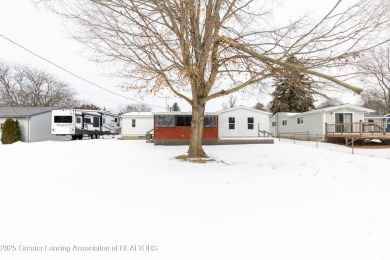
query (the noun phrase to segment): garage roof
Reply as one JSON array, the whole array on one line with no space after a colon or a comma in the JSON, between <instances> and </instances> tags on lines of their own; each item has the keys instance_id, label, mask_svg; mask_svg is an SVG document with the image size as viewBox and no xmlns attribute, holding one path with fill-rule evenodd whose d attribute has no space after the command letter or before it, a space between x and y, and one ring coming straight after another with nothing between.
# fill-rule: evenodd
<instances>
[{"instance_id":1,"label":"garage roof","mask_svg":"<svg viewBox=\"0 0 390 260\"><path fill-rule=\"evenodd\" d=\"M58 109L62 108L64 107L0 107L0 117L5 117L22 118L31 116L48 112Z\"/></svg>"}]
</instances>

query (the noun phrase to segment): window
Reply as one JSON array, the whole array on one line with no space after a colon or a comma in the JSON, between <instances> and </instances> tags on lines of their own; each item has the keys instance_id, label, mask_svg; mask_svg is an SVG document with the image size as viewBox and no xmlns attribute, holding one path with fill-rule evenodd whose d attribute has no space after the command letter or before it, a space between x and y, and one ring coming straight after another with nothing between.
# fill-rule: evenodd
<instances>
[{"instance_id":1,"label":"window","mask_svg":"<svg viewBox=\"0 0 390 260\"><path fill-rule=\"evenodd\" d=\"M76 123L80 124L81 122L81 118L79 117L76 118Z\"/></svg>"},{"instance_id":2,"label":"window","mask_svg":"<svg viewBox=\"0 0 390 260\"><path fill-rule=\"evenodd\" d=\"M297 117L297 124L303 124L303 117L299 117L298 119Z\"/></svg>"},{"instance_id":3,"label":"window","mask_svg":"<svg viewBox=\"0 0 390 260\"><path fill-rule=\"evenodd\" d=\"M136 127L136 119L132 119L132 127Z\"/></svg>"},{"instance_id":4,"label":"window","mask_svg":"<svg viewBox=\"0 0 390 260\"><path fill-rule=\"evenodd\" d=\"M72 116L54 116L54 123L72 123Z\"/></svg>"},{"instance_id":5,"label":"window","mask_svg":"<svg viewBox=\"0 0 390 260\"><path fill-rule=\"evenodd\" d=\"M176 116L176 126L191 126L192 116L188 115L183 116L179 115L181 116Z\"/></svg>"},{"instance_id":6,"label":"window","mask_svg":"<svg viewBox=\"0 0 390 260\"><path fill-rule=\"evenodd\" d=\"M229 117L229 129L235 129L235 117Z\"/></svg>"},{"instance_id":7,"label":"window","mask_svg":"<svg viewBox=\"0 0 390 260\"><path fill-rule=\"evenodd\" d=\"M192 120L192 116L190 115L156 115L156 127L166 127L185 126L190 127L191 125ZM215 115L209 115L204 117L204 127L217 127L217 116ZM132 127L135 127L135 123L134 121L134 126Z\"/></svg>"},{"instance_id":8,"label":"window","mask_svg":"<svg viewBox=\"0 0 390 260\"><path fill-rule=\"evenodd\" d=\"M174 127L175 125L175 116L173 115L156 115L156 127Z\"/></svg>"},{"instance_id":9,"label":"window","mask_svg":"<svg viewBox=\"0 0 390 260\"><path fill-rule=\"evenodd\" d=\"M91 124L92 122L91 123L91 118L84 118L84 123Z\"/></svg>"},{"instance_id":10,"label":"window","mask_svg":"<svg viewBox=\"0 0 390 260\"><path fill-rule=\"evenodd\" d=\"M249 117L247 118L248 126L249 131L250 129L254 129L254 118L253 117Z\"/></svg>"},{"instance_id":11,"label":"window","mask_svg":"<svg viewBox=\"0 0 390 260\"><path fill-rule=\"evenodd\" d=\"M287 125L287 120L282 120L282 124L283 126Z\"/></svg>"},{"instance_id":12,"label":"window","mask_svg":"<svg viewBox=\"0 0 390 260\"><path fill-rule=\"evenodd\" d=\"M276 122L272 122L272 127L275 127L276 126Z\"/></svg>"},{"instance_id":13,"label":"window","mask_svg":"<svg viewBox=\"0 0 390 260\"><path fill-rule=\"evenodd\" d=\"M213 115L214 116L205 116L204 119L204 127L217 127L217 116Z\"/></svg>"}]
</instances>

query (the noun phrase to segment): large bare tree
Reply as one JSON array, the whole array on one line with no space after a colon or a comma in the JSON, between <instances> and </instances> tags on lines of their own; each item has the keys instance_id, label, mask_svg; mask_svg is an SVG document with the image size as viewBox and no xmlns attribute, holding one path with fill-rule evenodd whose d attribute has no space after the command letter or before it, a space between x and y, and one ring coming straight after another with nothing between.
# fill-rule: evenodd
<instances>
[{"instance_id":1,"label":"large bare tree","mask_svg":"<svg viewBox=\"0 0 390 260\"><path fill-rule=\"evenodd\" d=\"M203 157L207 156L202 147L203 123L206 103L210 100L236 92L253 85L261 86L282 70L289 69L296 70L327 82L332 82L359 94L361 89L352 85L347 73L342 74L339 69L348 65L365 51L383 43L389 41L389 0L367 0L351 1L351 6L342 6L341 0L335 1L335 6L316 22L310 22L310 17L303 17L278 28L274 28L267 7L268 0L76 0L34 0L44 4L56 13L63 15L74 23L76 30L71 30L74 38L83 43L92 51L91 57L100 62L113 61L122 65L124 76L128 77L128 89L133 89L154 92L168 89L192 106L192 128L188 153L189 157ZM294 56L305 62L299 65L288 63L287 58Z\"/></svg>"},{"instance_id":2,"label":"large bare tree","mask_svg":"<svg viewBox=\"0 0 390 260\"><path fill-rule=\"evenodd\" d=\"M76 92L69 87L69 85L57 79L54 75L25 66L18 65L12 66L2 63L4 64L0 64L0 105L5 106L22 106L31 107L44 106L48 107L53 106L66 106L72 103L75 99Z\"/></svg>"},{"instance_id":3,"label":"large bare tree","mask_svg":"<svg viewBox=\"0 0 390 260\"><path fill-rule=\"evenodd\" d=\"M363 80L368 86L367 90L362 97L364 104L368 107L376 110L377 113L382 114L390 113L390 44L377 48L368 52L357 65L359 69L363 76Z\"/></svg>"}]
</instances>

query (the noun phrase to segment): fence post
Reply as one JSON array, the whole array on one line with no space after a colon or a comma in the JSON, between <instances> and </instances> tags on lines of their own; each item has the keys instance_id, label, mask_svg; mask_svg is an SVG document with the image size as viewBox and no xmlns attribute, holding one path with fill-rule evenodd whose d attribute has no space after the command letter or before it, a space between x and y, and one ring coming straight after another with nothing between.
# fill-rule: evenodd
<instances>
[{"instance_id":1,"label":"fence post","mask_svg":"<svg viewBox=\"0 0 390 260\"><path fill-rule=\"evenodd\" d=\"M328 133L328 125L329 124L325 123L325 135L329 134Z\"/></svg>"},{"instance_id":2,"label":"fence post","mask_svg":"<svg viewBox=\"0 0 390 260\"><path fill-rule=\"evenodd\" d=\"M310 141L310 134L309 133L311 132L307 131L307 141Z\"/></svg>"},{"instance_id":3,"label":"fence post","mask_svg":"<svg viewBox=\"0 0 390 260\"><path fill-rule=\"evenodd\" d=\"M360 120L359 123L359 132L360 138L362 135L363 131L363 127L362 120Z\"/></svg>"},{"instance_id":4,"label":"fence post","mask_svg":"<svg viewBox=\"0 0 390 260\"><path fill-rule=\"evenodd\" d=\"M295 140L295 132L293 137L294 141L294 145L296 143Z\"/></svg>"},{"instance_id":5,"label":"fence post","mask_svg":"<svg viewBox=\"0 0 390 260\"><path fill-rule=\"evenodd\" d=\"M318 135L316 135L316 148L318 148L318 144L319 140L318 139Z\"/></svg>"},{"instance_id":6,"label":"fence post","mask_svg":"<svg viewBox=\"0 0 390 260\"><path fill-rule=\"evenodd\" d=\"M354 154L354 138L352 138L352 154Z\"/></svg>"}]
</instances>

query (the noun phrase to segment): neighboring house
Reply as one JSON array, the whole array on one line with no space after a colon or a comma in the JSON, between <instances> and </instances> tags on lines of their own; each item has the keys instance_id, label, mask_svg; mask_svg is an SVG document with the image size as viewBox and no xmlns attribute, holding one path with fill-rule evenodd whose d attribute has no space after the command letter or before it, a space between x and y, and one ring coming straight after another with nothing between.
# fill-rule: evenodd
<instances>
[{"instance_id":1,"label":"neighboring house","mask_svg":"<svg viewBox=\"0 0 390 260\"><path fill-rule=\"evenodd\" d=\"M356 128L360 125L356 124L361 121L364 122L366 114L374 112L374 110L348 104L343 104L345 105L334 106L316 110L300 113L291 113L283 112L277 113L270 118L270 131L274 137L280 137L310 140L316 140L324 138L327 132L338 133L357 132ZM328 124L328 129L326 129L326 124Z\"/></svg>"},{"instance_id":2,"label":"neighboring house","mask_svg":"<svg viewBox=\"0 0 390 260\"><path fill-rule=\"evenodd\" d=\"M381 128L385 128L387 133L390 133L390 117L387 115L384 116L372 114L366 114L364 120L365 124L364 129L366 132L375 132L379 127L379 131Z\"/></svg>"},{"instance_id":3,"label":"neighboring house","mask_svg":"<svg viewBox=\"0 0 390 260\"><path fill-rule=\"evenodd\" d=\"M385 122L389 119L389 116L384 116L372 114L367 114L366 116L365 114L364 121L366 122L370 122L374 123Z\"/></svg>"},{"instance_id":4,"label":"neighboring house","mask_svg":"<svg viewBox=\"0 0 390 260\"><path fill-rule=\"evenodd\" d=\"M154 126L154 121L153 123L154 117L152 112L131 112L120 115L121 121L121 134L123 139L128 139L132 140L145 139L145 135L148 131L153 130Z\"/></svg>"},{"instance_id":5,"label":"neighboring house","mask_svg":"<svg viewBox=\"0 0 390 260\"><path fill-rule=\"evenodd\" d=\"M387 117L386 122L387 120L387 132L390 133L390 114L386 114L385 116Z\"/></svg>"},{"instance_id":6,"label":"neighboring house","mask_svg":"<svg viewBox=\"0 0 390 260\"><path fill-rule=\"evenodd\" d=\"M159 113L154 113L154 141L155 145L185 145L189 144L190 135L191 131L191 123L192 117L191 113L179 112L163 112ZM210 113L206 113L204 121L203 138L203 144L218 144L218 118L217 114Z\"/></svg>"},{"instance_id":7,"label":"neighboring house","mask_svg":"<svg viewBox=\"0 0 390 260\"><path fill-rule=\"evenodd\" d=\"M235 107L223 110L217 112L219 117L218 118L218 138L247 138L264 136L265 132L269 132L270 126L270 119L271 113L243 106Z\"/></svg>"},{"instance_id":8,"label":"neighboring house","mask_svg":"<svg viewBox=\"0 0 390 260\"><path fill-rule=\"evenodd\" d=\"M3 125L7 118L11 118L14 120L18 120L21 132L21 140L25 142L34 142L52 140L64 140L71 139L68 137L60 136L56 136L51 134L51 111L62 108L60 107L0 107L0 138Z\"/></svg>"}]
</instances>

